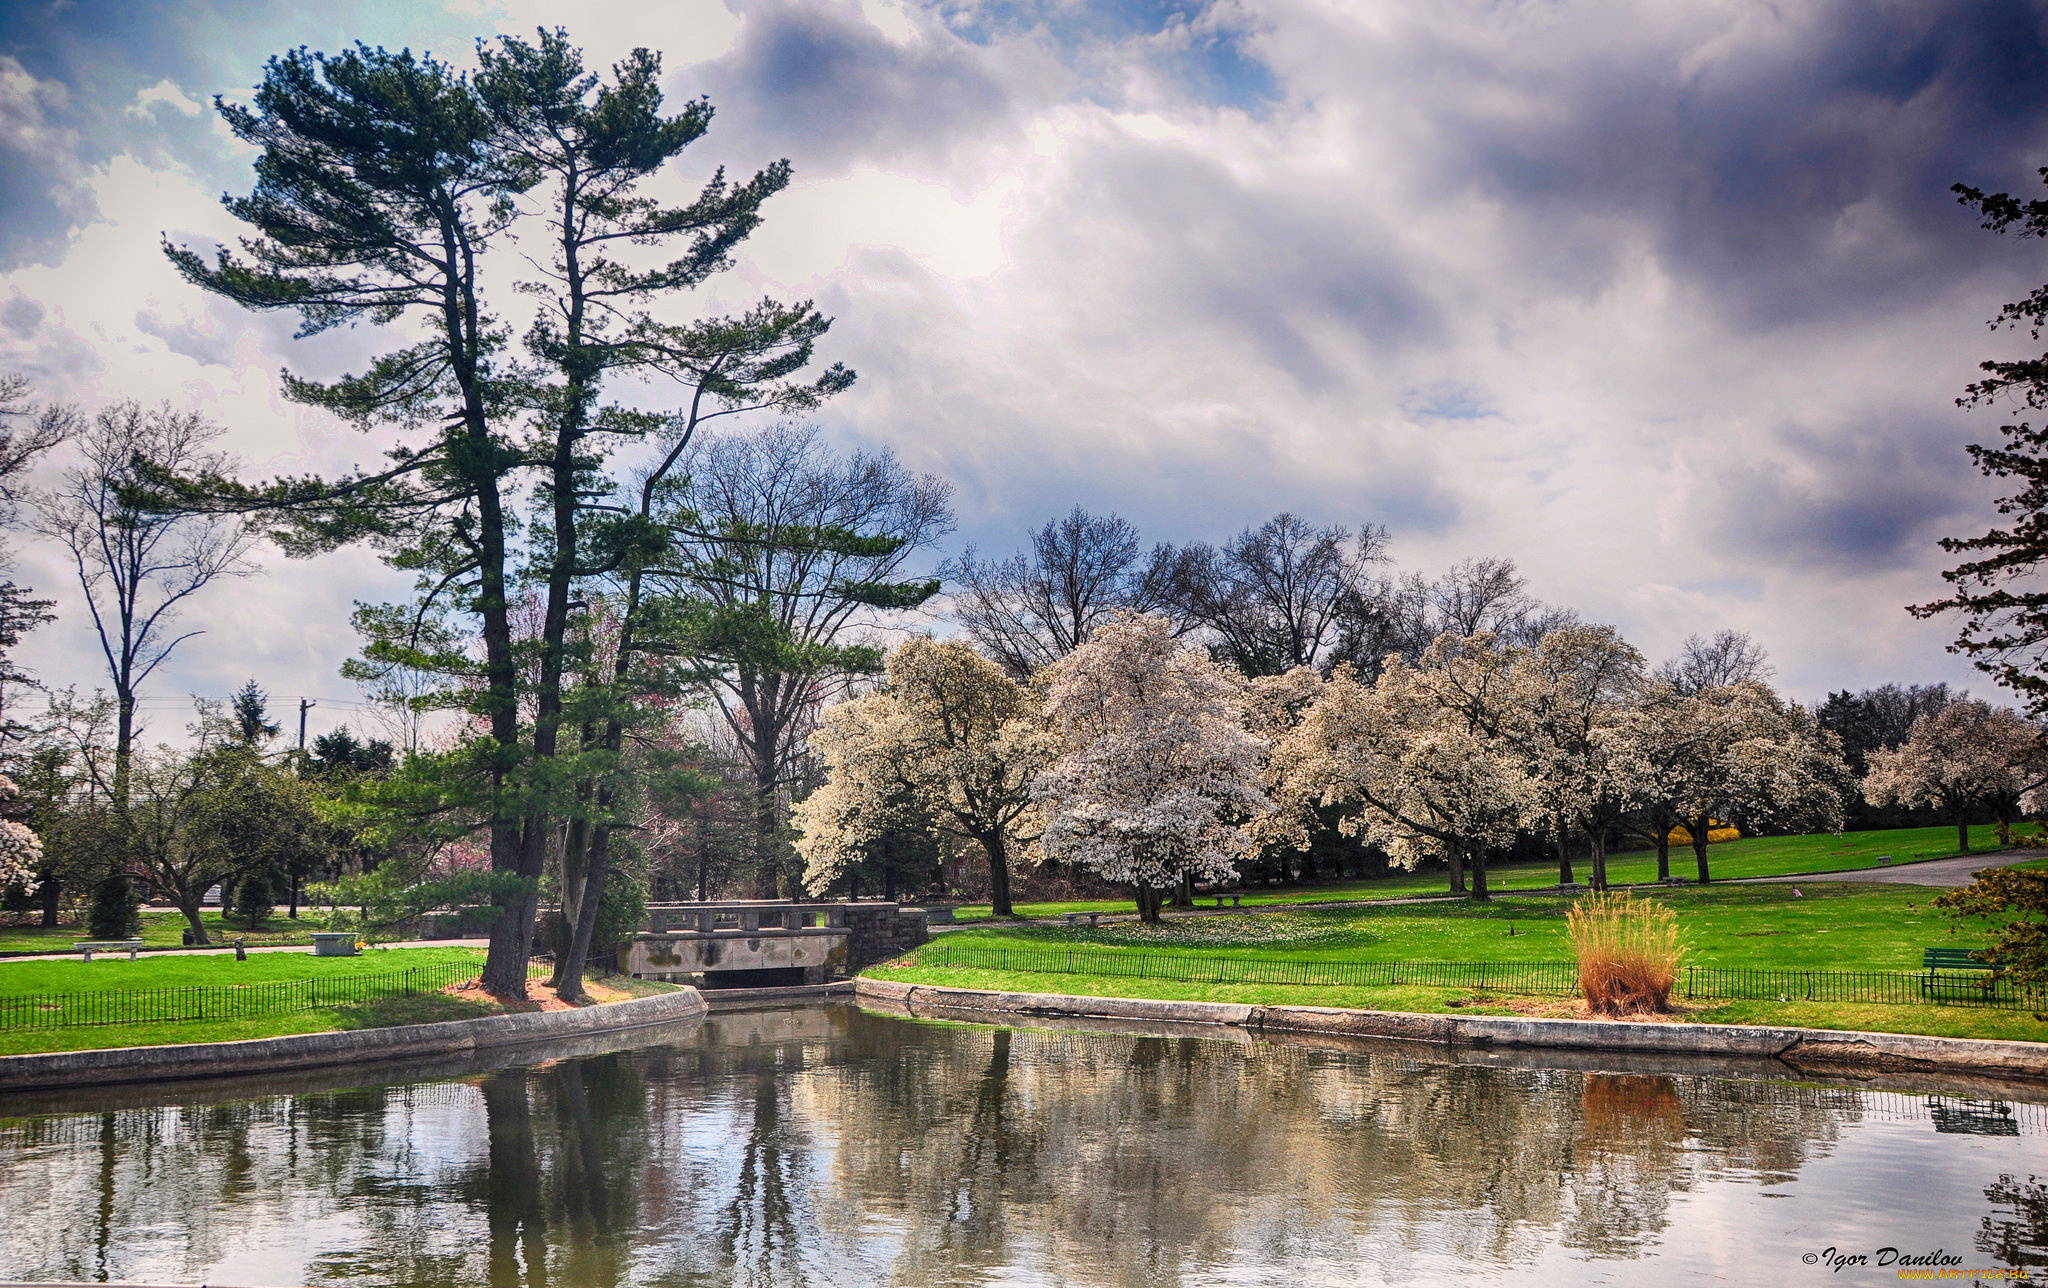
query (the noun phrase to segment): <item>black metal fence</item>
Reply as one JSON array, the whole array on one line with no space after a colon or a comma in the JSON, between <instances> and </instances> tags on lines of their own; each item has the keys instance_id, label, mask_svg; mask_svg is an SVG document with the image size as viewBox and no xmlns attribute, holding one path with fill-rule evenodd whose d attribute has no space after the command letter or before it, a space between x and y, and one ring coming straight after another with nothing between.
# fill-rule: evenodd
<instances>
[{"instance_id":1,"label":"black metal fence","mask_svg":"<svg viewBox=\"0 0 2048 1288\"><path fill-rule=\"evenodd\" d=\"M1687 967L1682 982L1682 994L1686 999L1844 1002L1894 1004L1956 1004L2003 1009L2048 1011L2048 993L2035 989L2023 989L2004 981L1992 982L1984 971L1899 972Z\"/></svg>"},{"instance_id":2,"label":"black metal fence","mask_svg":"<svg viewBox=\"0 0 2048 1288\"><path fill-rule=\"evenodd\" d=\"M437 992L461 981L478 978L481 958L472 962L451 962L383 972L335 975L325 978L232 985L210 985L27 995L0 998L0 1030L40 1029L256 1018L301 1012L398 996ZM552 958L535 957L529 965L529 977L552 973Z\"/></svg>"},{"instance_id":3,"label":"black metal fence","mask_svg":"<svg viewBox=\"0 0 2048 1288\"><path fill-rule=\"evenodd\" d=\"M1566 995L1578 993L1577 966L1571 962L1458 962L1424 961L1362 962L1003 947L948 943L934 946L919 957L920 964L954 968L1212 983L1381 988L1407 985ZM1811 1001L1898 1004L1956 1004L2004 1009L2048 1011L2048 992L1988 983L1981 972L1904 972L1686 967L1675 992L1690 1000Z\"/></svg>"}]
</instances>

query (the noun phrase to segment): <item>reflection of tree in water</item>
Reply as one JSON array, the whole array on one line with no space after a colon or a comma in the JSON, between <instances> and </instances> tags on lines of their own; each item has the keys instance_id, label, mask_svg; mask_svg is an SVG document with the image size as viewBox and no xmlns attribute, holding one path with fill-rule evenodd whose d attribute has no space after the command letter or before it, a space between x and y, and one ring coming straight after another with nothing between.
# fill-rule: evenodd
<instances>
[{"instance_id":1,"label":"reflection of tree in water","mask_svg":"<svg viewBox=\"0 0 2048 1288\"><path fill-rule=\"evenodd\" d=\"M1994 1207L1994 1213L1983 1218L1975 1245L2007 1267L2048 1267L2048 1188L2031 1175L2022 1184L2009 1174L2002 1174L1994 1184L1985 1190L1985 1197ZM1998 1208L2010 1209L2001 1213Z\"/></svg>"},{"instance_id":2,"label":"reflection of tree in water","mask_svg":"<svg viewBox=\"0 0 2048 1288\"><path fill-rule=\"evenodd\" d=\"M1721 1175L1769 1185L1790 1177L1864 1110L1858 1092L1803 1085L1458 1065L1332 1047L920 1024L836 1008L715 1015L693 1043L442 1083L0 1123L0 1207L50 1216L0 1228L0 1272L27 1279L198 1279L249 1239L304 1230L304 1282L365 1280L444 1285L942 1284L1042 1275L1073 1284L1200 1284L1231 1268L1329 1265L1392 1281L1451 1262L1510 1267L1558 1244L1595 1257L1634 1256L1670 1224L1672 1198ZM2048 1204L2037 1185L2002 1180L1983 1239L2044 1265Z\"/></svg>"},{"instance_id":3,"label":"reflection of tree in water","mask_svg":"<svg viewBox=\"0 0 2048 1288\"><path fill-rule=\"evenodd\" d=\"M277 1243L277 1231L298 1232L278 1249L280 1280L304 1270L304 1281L372 1279L410 1284L543 1283L549 1277L602 1287L618 1283L637 1223L630 1201L621 1212L612 1195L630 1183L645 1150L647 1090L632 1059L611 1056L487 1076L472 1083L436 1083L20 1121L0 1129L0 1203L48 1218L8 1222L0 1232L0 1265L10 1276L34 1268L39 1278L200 1280L207 1268L248 1250L252 1233Z\"/></svg>"},{"instance_id":4,"label":"reflection of tree in water","mask_svg":"<svg viewBox=\"0 0 2048 1288\"><path fill-rule=\"evenodd\" d=\"M1856 1094L1803 1087L1437 1064L1284 1045L948 1028L914 1058L856 1059L803 1082L806 1115L837 1130L830 1175L845 1210L819 1216L836 1236L850 1240L879 1216L903 1239L892 1266L896 1283L940 1282L1004 1264L1053 1269L1077 1284L1197 1283L1224 1262L1281 1263L1327 1257L1354 1264L1368 1246L1393 1269L1427 1255L1458 1255L1505 1266L1557 1241L1601 1256L1631 1256L1666 1226L1672 1196L1722 1173L1775 1174L1836 1137L1843 1116L1859 1113ZM856 1015L849 1052L861 1051L860 1027L893 1022Z\"/></svg>"}]
</instances>

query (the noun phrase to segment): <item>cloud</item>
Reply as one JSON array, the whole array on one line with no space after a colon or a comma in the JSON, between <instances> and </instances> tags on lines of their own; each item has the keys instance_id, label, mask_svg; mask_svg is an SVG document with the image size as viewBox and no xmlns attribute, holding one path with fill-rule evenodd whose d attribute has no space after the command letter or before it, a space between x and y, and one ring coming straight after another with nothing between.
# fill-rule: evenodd
<instances>
[{"instance_id":1,"label":"cloud","mask_svg":"<svg viewBox=\"0 0 2048 1288\"><path fill-rule=\"evenodd\" d=\"M889 0L694 0L682 7L597 2L568 22L599 67L639 43L665 50L672 96L710 95L720 115L669 185L679 193L721 161L740 174L787 155L797 175L728 274L691 303L711 311L761 297L813 298L838 321L820 356L859 368L861 382L823 415L841 441L883 444L960 485L961 539L998 554L1074 502L1127 514L1151 539L1216 539L1286 508L1324 522L1388 521L1403 565L1436 570L1466 555L1511 554L1542 595L1619 624L1652 656L1723 624L1756 632L1800 694L1887 679L1967 678L1941 647L1947 628L1899 611L1939 590L1937 536L1982 528L1990 492L1960 449L1993 431L1950 405L1980 358L2022 350L1981 323L2039 281L2031 246L1980 233L1947 186L2026 187L2048 154L2043 10L2023 3L1557 3L1350 7L1309 0L1167 6ZM461 9L351 5L293 16L169 3L102 32L32 30L1 69L0 142L41 159L0 179L25 232L1 234L0 359L81 400L170 397L209 409L257 472L347 464L374 446L277 397L278 366L329 373L355 365L376 337L357 331L294 344L288 322L201 301L162 269L155 236L231 237L214 197L250 179L201 106L216 91L243 98L269 52L362 38L465 56L471 36L562 20L544 0L508 0ZM306 566L223 608L217 646L167 684L237 684L262 649L265 684L331 689L350 600L391 593L364 558Z\"/></svg>"},{"instance_id":2,"label":"cloud","mask_svg":"<svg viewBox=\"0 0 2048 1288\"><path fill-rule=\"evenodd\" d=\"M83 166L77 161L77 134L55 119L69 99L64 84L35 76L14 57L0 53L0 270L47 255L61 245L66 230L88 216L92 209Z\"/></svg>"},{"instance_id":3,"label":"cloud","mask_svg":"<svg viewBox=\"0 0 2048 1288\"><path fill-rule=\"evenodd\" d=\"M140 118L153 116L157 108L168 106L180 114L188 116L197 115L204 110L203 105L186 95L173 80L165 78L140 91L125 110L127 115Z\"/></svg>"}]
</instances>

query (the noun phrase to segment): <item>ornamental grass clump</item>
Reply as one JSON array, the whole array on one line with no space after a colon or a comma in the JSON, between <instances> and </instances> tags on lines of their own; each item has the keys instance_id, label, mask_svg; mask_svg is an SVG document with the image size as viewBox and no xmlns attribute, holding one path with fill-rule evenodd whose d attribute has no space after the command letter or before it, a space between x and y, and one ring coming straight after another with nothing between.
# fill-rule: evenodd
<instances>
[{"instance_id":1,"label":"ornamental grass clump","mask_svg":"<svg viewBox=\"0 0 2048 1288\"><path fill-rule=\"evenodd\" d=\"M1684 952L1673 910L1660 903L1637 900L1627 892L1616 894L1594 893L1578 902L1568 914L1569 931L1577 959L1580 988L1593 1014L1613 1016L1666 1012Z\"/></svg>"}]
</instances>

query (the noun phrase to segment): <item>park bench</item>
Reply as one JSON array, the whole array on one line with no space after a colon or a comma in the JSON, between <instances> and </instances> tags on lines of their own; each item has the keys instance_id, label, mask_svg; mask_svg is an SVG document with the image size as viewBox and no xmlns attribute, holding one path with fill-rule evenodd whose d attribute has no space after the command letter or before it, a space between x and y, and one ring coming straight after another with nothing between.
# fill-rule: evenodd
<instances>
[{"instance_id":1,"label":"park bench","mask_svg":"<svg viewBox=\"0 0 2048 1288\"><path fill-rule=\"evenodd\" d=\"M1062 914L1068 926L1072 927L1080 925L1084 918L1090 927L1098 926L1098 919L1102 914L1098 912L1067 912Z\"/></svg>"},{"instance_id":2,"label":"park bench","mask_svg":"<svg viewBox=\"0 0 2048 1288\"><path fill-rule=\"evenodd\" d=\"M1224 900L1227 896L1231 907L1241 907L1241 894L1231 894L1227 895L1220 893L1215 895L1216 902L1215 906L1220 909L1225 906Z\"/></svg>"},{"instance_id":3,"label":"park bench","mask_svg":"<svg viewBox=\"0 0 2048 1288\"><path fill-rule=\"evenodd\" d=\"M83 961L89 963L95 951L107 952L126 951L130 961L135 961L138 951L143 945L143 939L127 939L115 941L78 941L73 943L73 948L82 952Z\"/></svg>"},{"instance_id":4,"label":"park bench","mask_svg":"<svg viewBox=\"0 0 2048 1288\"><path fill-rule=\"evenodd\" d=\"M1928 947L1924 950L1923 967L1926 973L1921 980L1922 996L1936 996L1944 989L1971 991L1981 995L1991 988L1990 972L1995 968L1970 956L1971 950L1959 948ZM1973 972L1967 975L1945 972Z\"/></svg>"}]
</instances>

